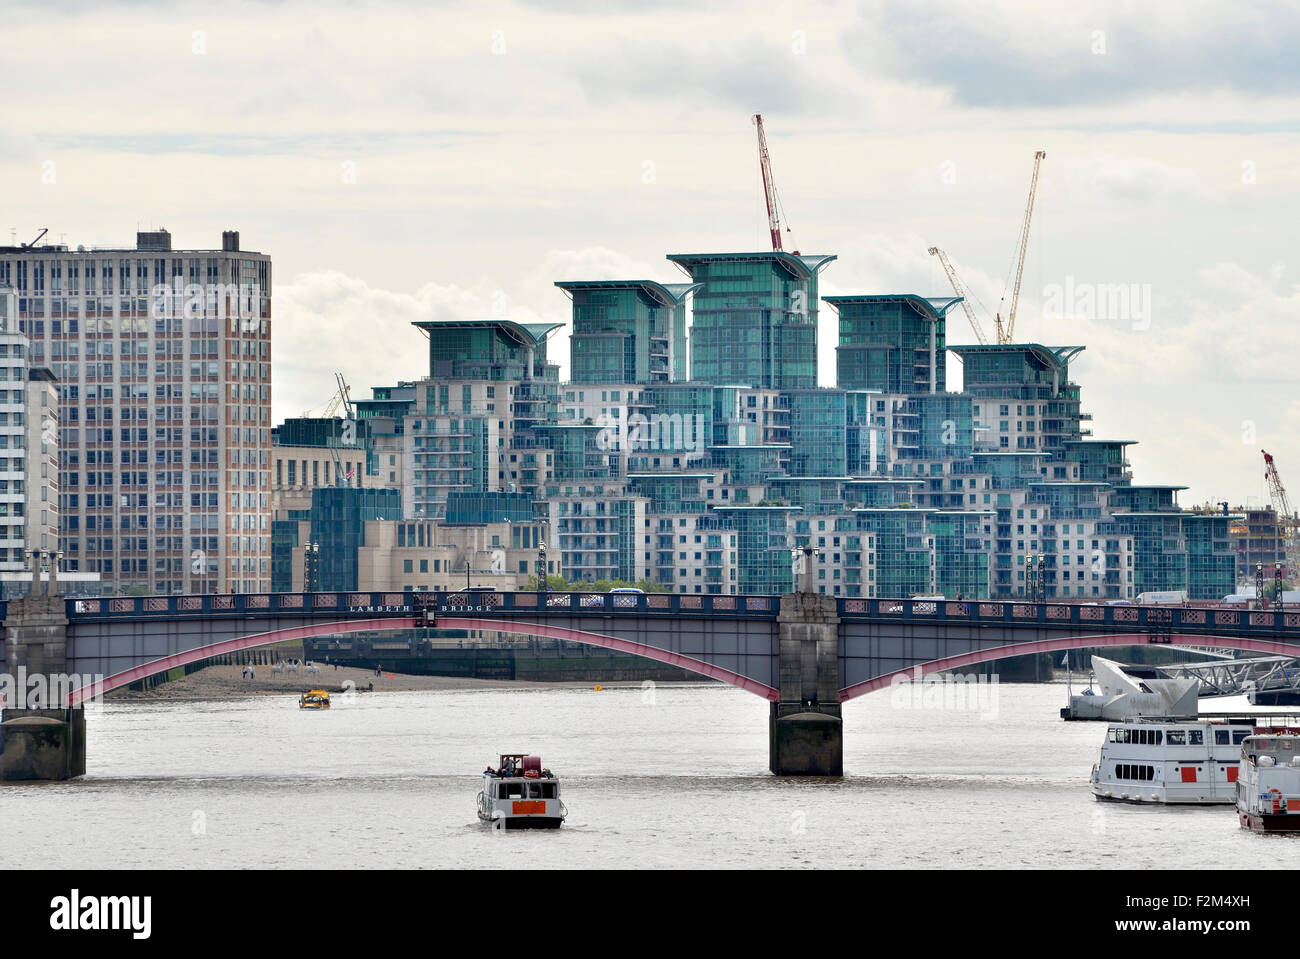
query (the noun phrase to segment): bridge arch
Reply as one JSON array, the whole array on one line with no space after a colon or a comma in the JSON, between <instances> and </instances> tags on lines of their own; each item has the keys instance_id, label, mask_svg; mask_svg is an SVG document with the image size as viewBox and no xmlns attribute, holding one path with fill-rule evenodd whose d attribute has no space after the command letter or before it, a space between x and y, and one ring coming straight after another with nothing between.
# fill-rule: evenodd
<instances>
[{"instance_id":1,"label":"bridge arch","mask_svg":"<svg viewBox=\"0 0 1300 959\"><path fill-rule=\"evenodd\" d=\"M415 618L382 618L361 620L343 620L282 629L238 637L190 649L142 664L73 690L69 698L69 706L76 706L113 689L195 662L221 655L297 639L365 631L393 630L416 627Z\"/></svg>"},{"instance_id":2,"label":"bridge arch","mask_svg":"<svg viewBox=\"0 0 1300 959\"><path fill-rule=\"evenodd\" d=\"M169 670L217 656L282 642L321 636L370 631L388 631L417 628L417 619L411 617L334 621L246 635L198 647L144 663L71 691L68 705L75 706L109 691ZM471 629L540 638L566 640L628 653L674 666L733 685L771 701L779 699L778 690L736 672L668 650L600 633L551 625L486 618L440 616L437 620L437 629Z\"/></svg>"},{"instance_id":3,"label":"bridge arch","mask_svg":"<svg viewBox=\"0 0 1300 959\"><path fill-rule=\"evenodd\" d=\"M1141 646L1153 643L1153 636L1162 637L1161 645L1169 645L1162 640L1167 634L1126 633L1079 636L992 647L909 666L842 689L839 695L840 703L892 685L905 679L914 680L955 668L1019 656L1091 647ZM1176 645L1205 646L1295 656L1298 649L1294 645L1255 639L1225 636L1189 636L1179 636Z\"/></svg>"}]
</instances>

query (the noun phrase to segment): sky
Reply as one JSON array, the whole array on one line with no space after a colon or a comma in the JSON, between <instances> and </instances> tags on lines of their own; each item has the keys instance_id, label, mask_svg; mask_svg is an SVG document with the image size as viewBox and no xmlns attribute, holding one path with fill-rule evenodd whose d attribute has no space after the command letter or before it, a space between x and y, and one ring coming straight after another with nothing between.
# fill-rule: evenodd
<instances>
[{"instance_id":1,"label":"sky","mask_svg":"<svg viewBox=\"0 0 1300 959\"><path fill-rule=\"evenodd\" d=\"M1187 485L1180 502L1266 503L1261 449L1269 449L1300 500L1300 230L1300 2L1245 2L709 3L570 0L438 3L8 0L0 78L8 95L0 117L0 242L46 237L75 246L131 246L136 229L168 228L175 248L218 248L222 229L239 229L243 247L273 255L274 419L321 411L342 371L357 397L427 372L418 319L490 317L569 323L569 302L555 280L684 279L667 254L764 250L768 244L752 114L761 112L794 247L839 257L822 272L821 295L952 292L930 246L944 248L973 295L976 317L991 339L993 311L1005 313L1035 150L1044 150L1015 330L1016 341L1087 347L1071 365L1096 438L1128 439L1137 482ZM819 325L820 381L834 386L835 312L823 304ZM949 343L975 342L961 310L949 314ZM558 330L549 349L567 374L568 330Z\"/></svg>"}]
</instances>

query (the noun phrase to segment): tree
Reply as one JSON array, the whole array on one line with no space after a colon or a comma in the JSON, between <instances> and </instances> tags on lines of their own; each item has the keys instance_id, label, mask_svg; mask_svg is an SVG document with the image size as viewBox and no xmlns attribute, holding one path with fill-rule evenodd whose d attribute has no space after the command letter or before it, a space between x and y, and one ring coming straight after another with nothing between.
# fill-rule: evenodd
<instances>
[{"instance_id":1,"label":"tree","mask_svg":"<svg viewBox=\"0 0 1300 959\"><path fill-rule=\"evenodd\" d=\"M544 591L548 588L557 591L570 591L571 587L562 576L556 575L547 575L540 589L537 576L535 574L530 576L524 588L524 591Z\"/></svg>"}]
</instances>

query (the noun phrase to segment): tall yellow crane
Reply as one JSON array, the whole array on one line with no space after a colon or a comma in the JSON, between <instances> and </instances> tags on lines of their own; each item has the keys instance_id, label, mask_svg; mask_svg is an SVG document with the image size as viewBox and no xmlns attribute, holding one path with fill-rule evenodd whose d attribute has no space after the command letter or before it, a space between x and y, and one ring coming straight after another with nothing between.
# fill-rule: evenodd
<instances>
[{"instance_id":1,"label":"tall yellow crane","mask_svg":"<svg viewBox=\"0 0 1300 959\"><path fill-rule=\"evenodd\" d=\"M1300 522L1291 508L1286 490L1280 478L1274 459L1268 452L1261 450L1265 463L1265 478L1268 485L1271 503L1274 509L1281 552L1284 556L1286 568L1285 573L1287 577L1294 579L1300 571Z\"/></svg>"},{"instance_id":2,"label":"tall yellow crane","mask_svg":"<svg viewBox=\"0 0 1300 959\"><path fill-rule=\"evenodd\" d=\"M937 256L956 295L962 298L961 304L980 345L987 345L987 339L980 323L974 312L971 302L972 296L960 279L944 251L936 246L928 249L929 254ZM997 323L998 343L1002 342L1002 333L1000 319Z\"/></svg>"},{"instance_id":3,"label":"tall yellow crane","mask_svg":"<svg viewBox=\"0 0 1300 959\"><path fill-rule=\"evenodd\" d=\"M1014 328L1026 254L1041 160L1046 157L1046 151L1036 151L1034 158L1034 164L1029 193L1020 236L1015 263L1015 278L1008 318L1004 329L1001 320L1000 311L997 316L999 345L1013 343ZM1006 295L1004 289L1003 302Z\"/></svg>"}]
</instances>

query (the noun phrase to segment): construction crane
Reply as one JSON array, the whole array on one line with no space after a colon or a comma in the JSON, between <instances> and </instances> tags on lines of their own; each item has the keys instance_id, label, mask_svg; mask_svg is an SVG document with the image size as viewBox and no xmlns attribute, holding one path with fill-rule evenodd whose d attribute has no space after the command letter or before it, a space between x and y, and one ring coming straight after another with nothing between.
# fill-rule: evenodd
<instances>
[{"instance_id":1,"label":"construction crane","mask_svg":"<svg viewBox=\"0 0 1300 959\"><path fill-rule=\"evenodd\" d=\"M326 408L325 417L331 417L341 406L344 414L343 431L339 441L351 447L356 445L356 422L354 409L350 400L350 389L341 372L336 372L335 377L338 388L335 396ZM349 477L344 474L338 450L340 444L336 443L330 446L334 469L335 486L342 487L349 485Z\"/></svg>"},{"instance_id":2,"label":"construction crane","mask_svg":"<svg viewBox=\"0 0 1300 959\"><path fill-rule=\"evenodd\" d=\"M1287 575L1293 577L1300 571L1300 523L1291 508L1285 488L1281 480L1273 457L1266 451L1261 450L1265 463L1265 478L1268 485L1270 499L1274 510L1280 544L1280 551L1284 557Z\"/></svg>"},{"instance_id":3,"label":"construction crane","mask_svg":"<svg viewBox=\"0 0 1300 959\"><path fill-rule=\"evenodd\" d=\"M755 114L752 119L757 129L760 168L763 182L772 250L776 252L783 252L781 232L781 207L771 168L770 156L763 125L761 114ZM793 250L794 255L799 255L799 250ZM786 232L792 233L787 225Z\"/></svg>"},{"instance_id":4,"label":"construction crane","mask_svg":"<svg viewBox=\"0 0 1300 959\"><path fill-rule=\"evenodd\" d=\"M928 251L930 255L938 256L940 262L954 291L961 298L961 304L980 345L988 345L987 340L981 325L974 312L971 302L972 296L960 279L944 251L937 247L930 247ZM999 319L997 328L999 342L1001 342L1001 327Z\"/></svg>"},{"instance_id":5,"label":"construction crane","mask_svg":"<svg viewBox=\"0 0 1300 959\"><path fill-rule=\"evenodd\" d=\"M351 409L350 400L350 389L343 380L341 373L336 373L336 391L323 409L320 418L329 418L335 416L341 406L349 410ZM311 418L311 410L302 411L301 418ZM345 414L349 419L351 414Z\"/></svg>"},{"instance_id":6,"label":"construction crane","mask_svg":"<svg viewBox=\"0 0 1300 959\"><path fill-rule=\"evenodd\" d=\"M997 316L999 345L1013 343L1014 328L1026 254L1041 160L1046 157L1045 151L1036 151L1034 158L1034 164L1029 193L1020 235L1016 257L1014 262L1015 280L1008 317L1004 328L1001 319L1000 310ZM1003 297L999 304L1000 308L1006 295L1004 287Z\"/></svg>"}]
</instances>

